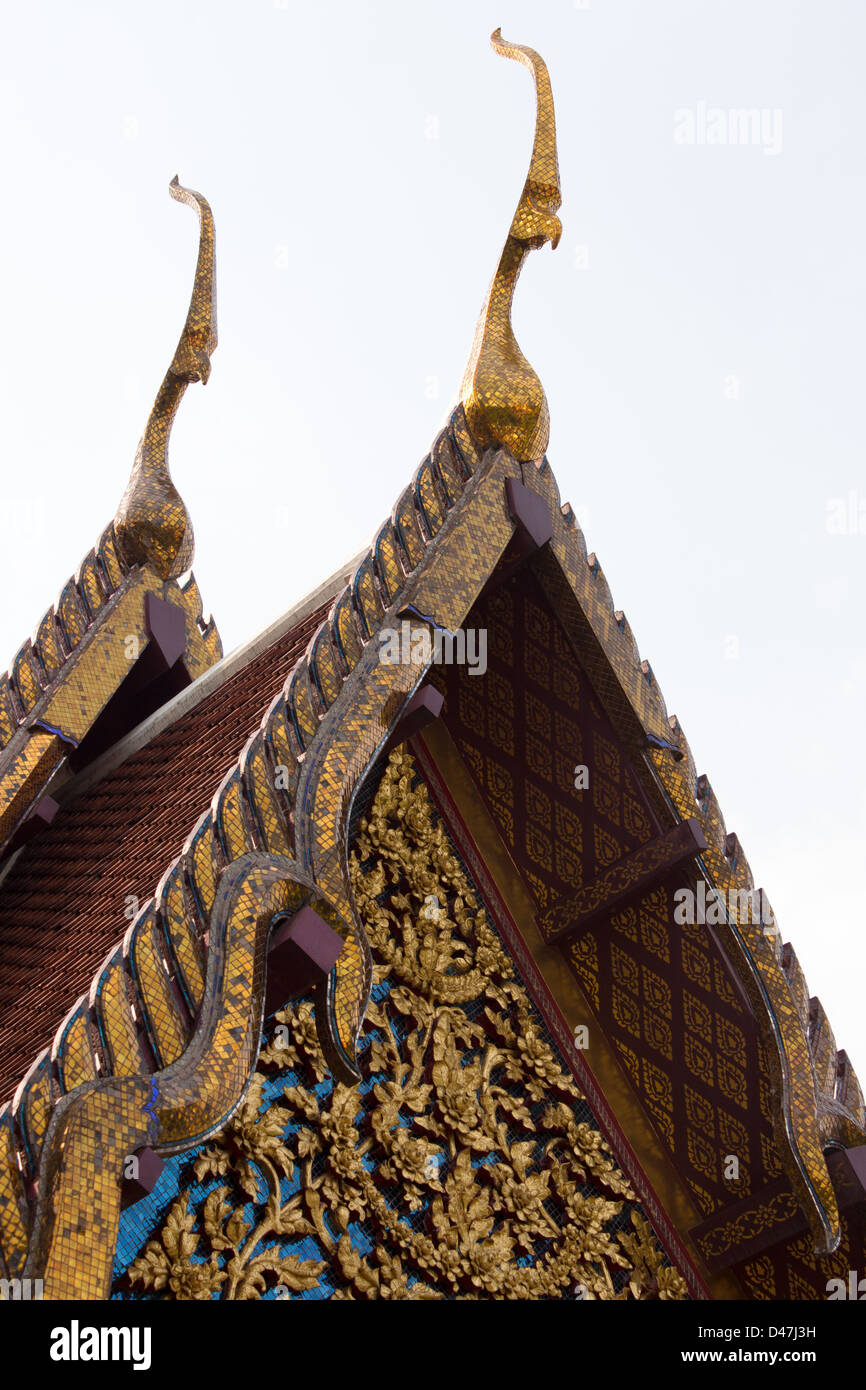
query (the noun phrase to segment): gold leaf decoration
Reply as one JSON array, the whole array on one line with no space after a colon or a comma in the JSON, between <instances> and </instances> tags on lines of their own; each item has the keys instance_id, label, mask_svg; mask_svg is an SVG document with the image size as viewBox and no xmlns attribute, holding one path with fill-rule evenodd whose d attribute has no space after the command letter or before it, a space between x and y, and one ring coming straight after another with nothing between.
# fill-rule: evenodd
<instances>
[{"instance_id":1,"label":"gold leaf decoration","mask_svg":"<svg viewBox=\"0 0 866 1390\"><path fill-rule=\"evenodd\" d=\"M368 813L361 821L350 859L353 892L374 953L375 982L361 1055L366 1079L358 1089L329 1081L308 1002L276 1014L246 1098L225 1130L195 1157L160 1231L126 1270L128 1285L152 1297L246 1299L269 1297L432 1299L687 1298L685 1280L669 1263L573 1080L554 1051L539 1015L467 875L407 751L392 752ZM217 1183L190 1211L190 1190Z\"/></svg>"}]
</instances>

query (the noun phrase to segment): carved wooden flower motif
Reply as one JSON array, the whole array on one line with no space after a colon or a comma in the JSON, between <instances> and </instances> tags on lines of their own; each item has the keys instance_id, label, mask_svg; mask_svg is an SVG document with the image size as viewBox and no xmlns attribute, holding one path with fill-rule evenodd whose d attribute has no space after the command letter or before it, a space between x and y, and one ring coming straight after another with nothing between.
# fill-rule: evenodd
<instances>
[{"instance_id":1,"label":"carved wooden flower motif","mask_svg":"<svg viewBox=\"0 0 866 1390\"><path fill-rule=\"evenodd\" d=\"M156 1297L245 1299L266 1296L360 1298L572 1298L686 1298L684 1279L669 1264L569 1073L564 1069L405 752L393 754L351 854L351 874L357 905L368 932L376 966L362 1058L367 1080L358 1089L332 1084L320 1051L308 1003L276 1016L245 1101L223 1134L195 1155L161 1229L127 1270L128 1282ZM194 1180L214 1186L191 1211L188 1190Z\"/></svg>"}]
</instances>

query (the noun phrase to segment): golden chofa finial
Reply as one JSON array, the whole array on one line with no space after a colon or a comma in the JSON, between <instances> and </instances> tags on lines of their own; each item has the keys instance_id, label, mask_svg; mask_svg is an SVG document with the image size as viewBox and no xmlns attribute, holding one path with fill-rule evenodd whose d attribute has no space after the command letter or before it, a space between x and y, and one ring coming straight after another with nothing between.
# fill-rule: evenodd
<instances>
[{"instance_id":1,"label":"golden chofa finial","mask_svg":"<svg viewBox=\"0 0 866 1390\"><path fill-rule=\"evenodd\" d=\"M114 534L121 560L127 566L146 562L165 580L179 576L191 566L194 546L193 528L187 510L168 473L168 444L172 423L188 383L208 380L211 367L210 358L217 345L216 293L214 265L214 226L210 206L200 194L181 187L176 175L168 188L172 197L199 212L200 242L192 296L183 332L171 363L157 395L135 457L130 479L114 519Z\"/></svg>"},{"instance_id":2,"label":"golden chofa finial","mask_svg":"<svg viewBox=\"0 0 866 1390\"><path fill-rule=\"evenodd\" d=\"M490 38L495 51L530 67L535 81L537 107L535 136L528 176L495 274L477 326L471 356L464 375L460 395L471 431L481 446L505 446L520 461L541 460L549 439L549 411L541 382L517 345L511 325L511 308L516 281L529 251L550 242L555 249L561 236L561 223L556 214L561 202L553 102L547 67L533 49L504 41L498 28Z\"/></svg>"}]
</instances>

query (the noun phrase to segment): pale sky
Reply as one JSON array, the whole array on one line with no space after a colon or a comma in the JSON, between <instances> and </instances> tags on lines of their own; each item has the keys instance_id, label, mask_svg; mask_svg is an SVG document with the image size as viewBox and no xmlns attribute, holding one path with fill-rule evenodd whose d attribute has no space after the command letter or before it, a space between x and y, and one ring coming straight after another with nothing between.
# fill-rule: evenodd
<instances>
[{"instance_id":1,"label":"pale sky","mask_svg":"<svg viewBox=\"0 0 866 1390\"><path fill-rule=\"evenodd\" d=\"M864 10L852 0L607 0L300 3L296 0L168 0L103 4L4 5L0 87L7 211L0 226L0 383L5 461L0 499L0 664L10 659L116 510L146 417L183 325L197 249L196 218L167 195L172 175L208 196L216 219L220 341L208 387L190 387L172 436L171 471L195 522L197 579L228 650L253 636L366 544L424 455L457 390L475 322L525 178L535 115L530 75L489 49L490 30L537 48L548 62L557 109L564 231L560 248L531 256L517 291L514 328L545 386L553 418L549 458L663 691L805 970L866 1085L866 1015L860 997L866 948L858 876L866 833L866 645L866 487L862 395L864 298Z\"/></svg>"}]
</instances>

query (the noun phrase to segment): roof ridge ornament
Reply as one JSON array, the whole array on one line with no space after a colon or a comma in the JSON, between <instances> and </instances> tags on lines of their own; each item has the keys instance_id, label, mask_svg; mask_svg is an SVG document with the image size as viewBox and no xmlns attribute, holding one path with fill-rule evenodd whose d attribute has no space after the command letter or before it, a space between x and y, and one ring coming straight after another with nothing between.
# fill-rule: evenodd
<instances>
[{"instance_id":1,"label":"roof ridge ornament","mask_svg":"<svg viewBox=\"0 0 866 1390\"><path fill-rule=\"evenodd\" d=\"M182 186L176 175L168 187L172 197L198 211L200 222L200 244L192 294L185 324L171 363L157 395L138 447L129 482L114 519L114 534L121 560L126 568L138 563L148 564L165 580L178 577L192 565L194 538L190 516L168 473L168 442L173 421L188 383L197 381L208 382L211 366L210 358L217 345L217 329L213 215L205 197Z\"/></svg>"},{"instance_id":2,"label":"roof ridge ornament","mask_svg":"<svg viewBox=\"0 0 866 1390\"><path fill-rule=\"evenodd\" d=\"M542 459L549 440L549 410L540 379L524 357L516 341L511 324L511 308L516 281L529 252L549 242L555 250L563 230L557 214L561 201L552 92L546 64L539 54L529 47L504 41L498 28L490 38L495 51L530 68L535 82L537 107L535 135L528 176L476 329L472 352L463 377L460 394L470 429L481 446L506 446L520 462Z\"/></svg>"}]
</instances>

